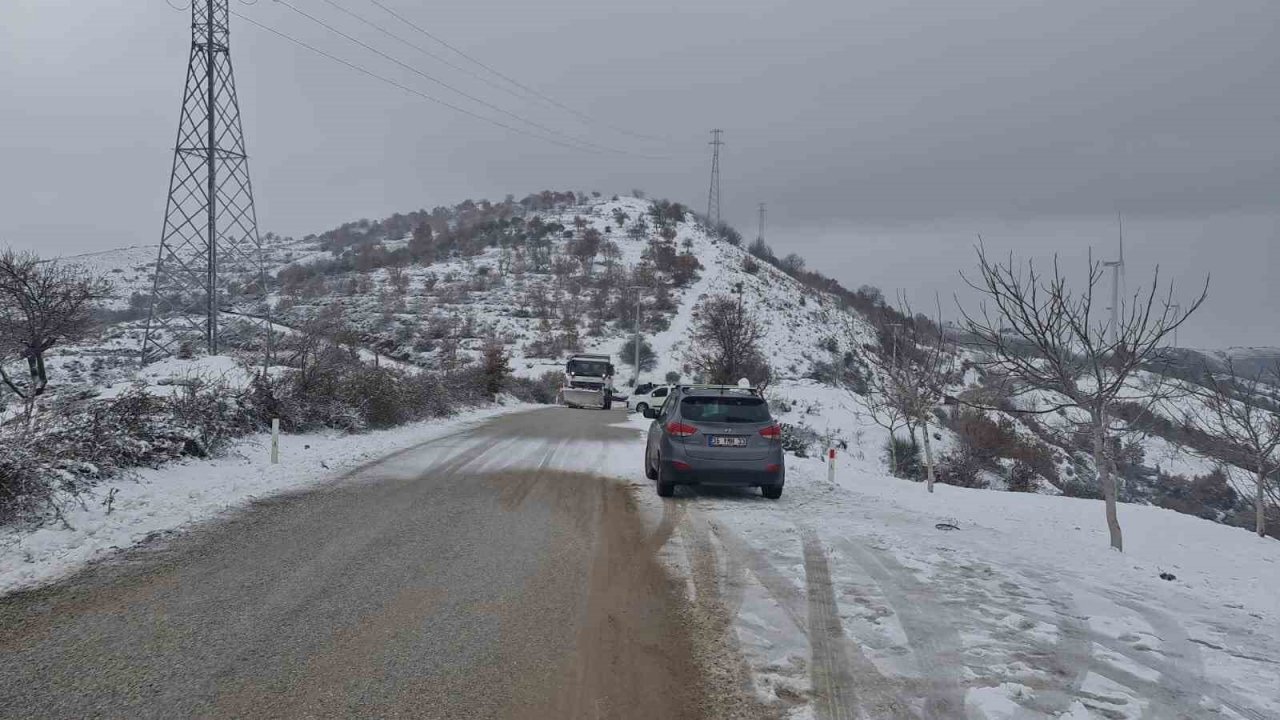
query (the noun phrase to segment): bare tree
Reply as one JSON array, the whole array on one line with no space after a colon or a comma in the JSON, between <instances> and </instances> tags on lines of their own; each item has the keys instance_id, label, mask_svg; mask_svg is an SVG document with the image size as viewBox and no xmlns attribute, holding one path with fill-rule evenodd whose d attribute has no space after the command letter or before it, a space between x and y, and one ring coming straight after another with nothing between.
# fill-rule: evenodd
<instances>
[{"instance_id":1,"label":"bare tree","mask_svg":"<svg viewBox=\"0 0 1280 720\"><path fill-rule=\"evenodd\" d=\"M690 346L685 358L688 370L713 383L732 384L745 377L757 386L766 385L771 377L770 368L759 347L759 342L764 334L764 329L750 309L745 307L740 297L722 295L711 297L701 302L695 311L696 321L691 333Z\"/></svg>"},{"instance_id":2,"label":"bare tree","mask_svg":"<svg viewBox=\"0 0 1280 720\"><path fill-rule=\"evenodd\" d=\"M804 259L799 255L795 253L790 253L779 261L779 266L783 271L793 275L799 273L804 270L806 264Z\"/></svg>"},{"instance_id":3,"label":"bare tree","mask_svg":"<svg viewBox=\"0 0 1280 720\"><path fill-rule=\"evenodd\" d=\"M49 387L44 354L57 345L82 339L92 331L94 324L92 311L98 302L110 296L111 284L101 276L79 267L54 261L45 262L33 254L7 250L0 254L0 380L30 405ZM21 383L5 371L5 361L10 357L27 363L28 379Z\"/></svg>"},{"instance_id":4,"label":"bare tree","mask_svg":"<svg viewBox=\"0 0 1280 720\"><path fill-rule=\"evenodd\" d=\"M910 320L901 326L902 333L893 332L890 348L881 346L880 351L869 356L873 371L869 385L869 408L878 423L894 432L895 424L907 426L914 442L916 427L922 431L926 462L928 491L933 493L936 474L931 444L929 425L936 407L943 401L953 365L954 349L949 348L941 331L940 308L938 322L930 322L926 316L913 316L908 305L903 300L901 314ZM895 475L897 462L896 455L893 459ZM891 437L891 454L895 452Z\"/></svg>"},{"instance_id":5,"label":"bare tree","mask_svg":"<svg viewBox=\"0 0 1280 720\"><path fill-rule=\"evenodd\" d=\"M1280 470L1280 407L1264 397L1274 391L1272 386L1280 386L1280 364L1248 374L1238 372L1233 361L1228 358L1224 372L1214 372L1206 367L1199 385L1194 391L1199 406L1184 410L1182 419L1186 427L1199 432L1209 439L1211 447L1188 447L1196 454L1250 470L1254 474L1255 530L1260 537L1266 536L1266 510L1269 495L1272 502L1280 501L1280 493L1269 485L1268 479Z\"/></svg>"},{"instance_id":6,"label":"bare tree","mask_svg":"<svg viewBox=\"0 0 1280 720\"><path fill-rule=\"evenodd\" d=\"M1034 392L1052 395L1047 407L1019 411L1043 414L1076 407L1086 413L1112 548L1123 550L1122 535L1117 513L1117 488L1109 452L1112 435L1110 408L1118 398L1152 397L1158 389L1136 390L1130 381L1140 367L1155 356L1164 338L1172 333L1206 300L1208 280L1197 298L1180 306L1173 302L1172 283L1164 296L1158 298L1159 268L1155 270L1150 287L1122 300L1112 314L1094 308L1104 272L1102 263L1089 260L1084 286L1078 290L1071 289L1055 258L1051 275L1043 274L1029 261L1024 268L1010 255L1007 262L993 262L980 244L977 250L980 274L974 279L964 276L966 282L983 296L980 309L972 314L961 308L965 328L985 353L979 364L998 371L1016 384L1013 396Z\"/></svg>"},{"instance_id":7,"label":"bare tree","mask_svg":"<svg viewBox=\"0 0 1280 720\"><path fill-rule=\"evenodd\" d=\"M907 426L906 418L899 405L891 401L892 393L888 388L883 375L873 372L868 384L866 397L857 396L858 401L864 403L874 423L890 432L889 453L891 474L896 477L899 473L899 463L897 455L896 431ZM853 395L858 395L850 390Z\"/></svg>"}]
</instances>

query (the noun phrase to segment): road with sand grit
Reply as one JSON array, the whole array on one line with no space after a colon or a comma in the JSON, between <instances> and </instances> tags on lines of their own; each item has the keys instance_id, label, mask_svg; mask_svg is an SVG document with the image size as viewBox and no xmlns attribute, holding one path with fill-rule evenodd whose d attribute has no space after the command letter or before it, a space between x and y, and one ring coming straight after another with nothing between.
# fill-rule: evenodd
<instances>
[{"instance_id":1,"label":"road with sand grit","mask_svg":"<svg viewBox=\"0 0 1280 720\"><path fill-rule=\"evenodd\" d=\"M724 660L706 656L705 632L647 542L629 486L586 473L551 469L558 453L575 453L577 439L633 439L635 431L607 425L621 414L555 409L506 416L479 428L396 453L316 491L264 500L229 519L99 565L57 585L0 599L0 717L229 717L606 718L692 718L752 714L736 688L710 687L702 669ZM592 457L578 457L570 465L590 467Z\"/></svg>"}]
</instances>

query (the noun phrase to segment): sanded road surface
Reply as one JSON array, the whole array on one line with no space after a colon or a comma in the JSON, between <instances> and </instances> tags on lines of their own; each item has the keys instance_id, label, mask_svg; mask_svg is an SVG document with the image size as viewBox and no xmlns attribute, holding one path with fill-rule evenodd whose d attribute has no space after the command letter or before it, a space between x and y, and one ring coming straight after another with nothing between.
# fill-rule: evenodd
<instances>
[{"instance_id":1,"label":"sanded road surface","mask_svg":"<svg viewBox=\"0 0 1280 720\"><path fill-rule=\"evenodd\" d=\"M564 471L560 456L634 436L613 413L552 408L513 415L396 454L310 492L264 500L226 520L96 566L52 587L0 598L0 717L137 717L714 718L740 703L706 681L696 625L678 584L662 569L625 485L584 472Z\"/></svg>"}]
</instances>

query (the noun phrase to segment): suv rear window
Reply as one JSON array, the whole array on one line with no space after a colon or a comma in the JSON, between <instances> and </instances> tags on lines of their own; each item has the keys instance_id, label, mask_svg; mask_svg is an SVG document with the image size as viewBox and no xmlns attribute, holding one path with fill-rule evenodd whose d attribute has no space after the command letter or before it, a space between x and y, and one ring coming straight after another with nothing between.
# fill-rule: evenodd
<instances>
[{"instance_id":1,"label":"suv rear window","mask_svg":"<svg viewBox=\"0 0 1280 720\"><path fill-rule=\"evenodd\" d=\"M684 398L681 404L681 418L696 422L721 423L756 423L770 421L769 408L763 399L751 397L692 396Z\"/></svg>"}]
</instances>

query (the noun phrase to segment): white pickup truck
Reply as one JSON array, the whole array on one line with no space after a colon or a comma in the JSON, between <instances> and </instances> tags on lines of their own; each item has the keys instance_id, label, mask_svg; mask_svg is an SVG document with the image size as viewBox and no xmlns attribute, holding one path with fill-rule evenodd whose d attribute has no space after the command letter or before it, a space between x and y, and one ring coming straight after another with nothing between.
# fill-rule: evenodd
<instances>
[{"instance_id":1,"label":"white pickup truck","mask_svg":"<svg viewBox=\"0 0 1280 720\"><path fill-rule=\"evenodd\" d=\"M666 400L673 385L657 385L642 392L634 393L626 399L628 409L641 414L648 408L660 408Z\"/></svg>"}]
</instances>

